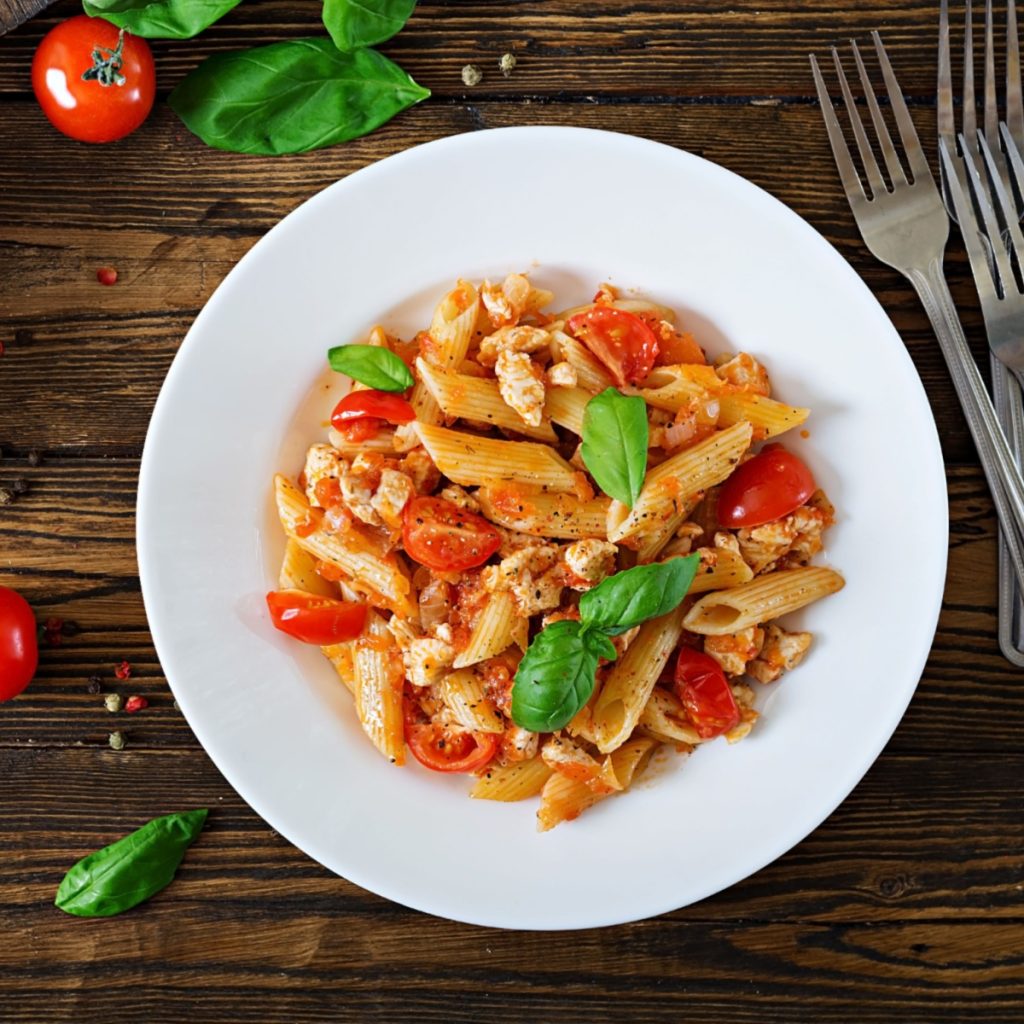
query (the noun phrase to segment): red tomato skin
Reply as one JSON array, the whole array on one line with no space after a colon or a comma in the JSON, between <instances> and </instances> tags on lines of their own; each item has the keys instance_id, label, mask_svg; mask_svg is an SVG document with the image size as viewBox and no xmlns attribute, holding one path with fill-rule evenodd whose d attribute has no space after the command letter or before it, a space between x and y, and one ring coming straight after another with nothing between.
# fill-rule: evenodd
<instances>
[{"instance_id":1,"label":"red tomato skin","mask_svg":"<svg viewBox=\"0 0 1024 1024\"><path fill-rule=\"evenodd\" d=\"M360 635L364 626L367 612L365 605L308 594L294 590L268 592L266 598L272 621L277 629L303 642L323 646L350 640Z\"/></svg>"},{"instance_id":2,"label":"red tomato skin","mask_svg":"<svg viewBox=\"0 0 1024 1024\"><path fill-rule=\"evenodd\" d=\"M113 51L118 45L119 29L104 19L77 15L57 25L44 37L36 51L32 65L33 90L45 115L58 130L71 138L90 143L103 143L120 139L139 127L150 113L155 97L155 68L149 45L143 40L125 33L120 73L126 78L125 84L105 86L94 80L84 81L81 75L93 65L92 53L95 45Z\"/></svg>"},{"instance_id":3,"label":"red tomato skin","mask_svg":"<svg viewBox=\"0 0 1024 1024\"><path fill-rule=\"evenodd\" d=\"M38 648L36 620L26 600L16 591L0 586L0 701L6 701L20 694L34 677L38 663Z\"/></svg>"},{"instance_id":4,"label":"red tomato skin","mask_svg":"<svg viewBox=\"0 0 1024 1024\"><path fill-rule=\"evenodd\" d=\"M693 648L683 647L679 653L674 676L674 691L682 703L689 719L700 736L705 739L710 739L718 736L739 724L742 716L720 665L708 655Z\"/></svg>"},{"instance_id":5,"label":"red tomato skin","mask_svg":"<svg viewBox=\"0 0 1024 1024\"><path fill-rule=\"evenodd\" d=\"M467 733L460 736L460 745L454 756L439 748L438 743L443 737L447 745L453 741L450 734L446 735L439 727L431 723L417 721L417 709L407 697L403 703L405 740L415 758L425 767L434 771L448 773L468 773L481 769L494 757L499 745L499 738L496 734L484 733Z\"/></svg>"},{"instance_id":6,"label":"red tomato skin","mask_svg":"<svg viewBox=\"0 0 1024 1024\"><path fill-rule=\"evenodd\" d=\"M360 390L351 392L340 400L333 411L331 419L332 425L338 429L364 417L373 417L394 424L402 424L412 422L416 417L415 411L409 402L397 395L375 390Z\"/></svg>"},{"instance_id":7,"label":"red tomato skin","mask_svg":"<svg viewBox=\"0 0 1024 1024\"><path fill-rule=\"evenodd\" d=\"M431 497L418 497L411 500L403 511L403 543L408 554L414 559L429 568L441 571L461 571L481 565L500 547L501 537L495 527L482 517L462 509L447 500Z\"/></svg>"},{"instance_id":8,"label":"red tomato skin","mask_svg":"<svg viewBox=\"0 0 1024 1024\"><path fill-rule=\"evenodd\" d=\"M568 331L591 351L610 372L619 387L643 381L650 373L659 354L659 342L651 327L639 316L617 308L604 305L598 305L570 318L567 322Z\"/></svg>"},{"instance_id":9,"label":"red tomato skin","mask_svg":"<svg viewBox=\"0 0 1024 1024\"><path fill-rule=\"evenodd\" d=\"M717 516L723 526L734 528L759 526L790 514L806 502L817 489L813 476L803 461L779 445L771 445L738 467L719 490Z\"/></svg>"}]
</instances>

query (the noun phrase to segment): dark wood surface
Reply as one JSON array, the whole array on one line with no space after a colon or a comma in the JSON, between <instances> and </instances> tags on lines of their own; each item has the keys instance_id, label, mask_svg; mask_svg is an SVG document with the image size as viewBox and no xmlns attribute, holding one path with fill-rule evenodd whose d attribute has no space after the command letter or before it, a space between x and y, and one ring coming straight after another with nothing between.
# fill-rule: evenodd
<instances>
[{"instance_id":1,"label":"dark wood surface","mask_svg":"<svg viewBox=\"0 0 1024 1024\"><path fill-rule=\"evenodd\" d=\"M806 53L880 27L926 140L933 138L936 2L665 2L461 0L421 4L404 33L384 46L435 94L369 138L315 154L272 160L207 151L180 126L161 100L185 71L210 52L317 32L318 4L246 0L221 23L189 43L155 43L161 99L148 123L122 144L87 148L61 137L41 117L27 84L31 54L45 30L77 8L63 1L0 40L0 487L24 478L28 492L0 510L0 583L21 589L40 615L75 620L82 632L43 652L38 680L0 713L0 1021L399 1021L871 1022L1024 1021L1024 677L1000 656L995 639L995 525L990 499L927 322L903 280L868 257L842 197L811 90ZM846 802L812 835L761 873L695 906L635 925L566 934L510 933L446 923L391 904L327 873L275 834L226 786L175 709L149 636L138 584L133 538L136 475L149 414L174 351L198 310L238 258L277 220L323 186L374 160L433 138L495 125L567 123L629 131L703 154L769 189L823 232L863 275L902 333L931 397L947 460L951 518L950 566L939 630L917 694L886 750ZM212 807L209 825L170 889L122 918L73 920L51 906L55 885L73 860L160 813L198 804ZM954 242L947 269L973 346L982 359L986 350L966 265ZM98 672L105 692L144 693L152 706L134 717L111 716L86 685ZM912 495L879 495L892 504L894 529L912 526ZM476 89L464 88L458 70L472 61L486 72ZM114 724L128 732L128 749L114 753L105 740ZM119 283L104 289L94 275L104 264L118 267ZM495 62L511 48L520 64L506 81ZM112 678L122 658L134 666L129 684ZM657 857L671 871L671 850Z\"/></svg>"}]
</instances>

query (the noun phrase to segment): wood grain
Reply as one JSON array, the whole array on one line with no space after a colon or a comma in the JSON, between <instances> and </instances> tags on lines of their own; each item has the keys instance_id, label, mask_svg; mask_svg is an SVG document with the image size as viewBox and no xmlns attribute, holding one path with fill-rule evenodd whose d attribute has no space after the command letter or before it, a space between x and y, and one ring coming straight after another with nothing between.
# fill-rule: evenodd
<instances>
[{"instance_id":1,"label":"wood grain","mask_svg":"<svg viewBox=\"0 0 1024 1024\"><path fill-rule=\"evenodd\" d=\"M0 36L26 21L46 7L53 0L0 0Z\"/></svg>"}]
</instances>

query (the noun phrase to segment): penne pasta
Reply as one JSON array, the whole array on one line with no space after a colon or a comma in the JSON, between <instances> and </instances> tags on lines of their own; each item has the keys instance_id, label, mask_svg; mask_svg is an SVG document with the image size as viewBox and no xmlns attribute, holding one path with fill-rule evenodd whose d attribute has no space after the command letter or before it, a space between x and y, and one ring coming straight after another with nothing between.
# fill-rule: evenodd
<instances>
[{"instance_id":1,"label":"penne pasta","mask_svg":"<svg viewBox=\"0 0 1024 1024\"><path fill-rule=\"evenodd\" d=\"M355 696L357 683L356 679L355 656L358 640L354 640L322 647L322 651L334 667L339 678L353 696Z\"/></svg>"},{"instance_id":2,"label":"penne pasta","mask_svg":"<svg viewBox=\"0 0 1024 1024\"><path fill-rule=\"evenodd\" d=\"M550 420L582 437L584 412L587 404L593 396L591 392L581 387L573 388L549 388L546 395L545 412Z\"/></svg>"},{"instance_id":3,"label":"penne pasta","mask_svg":"<svg viewBox=\"0 0 1024 1024\"><path fill-rule=\"evenodd\" d=\"M592 394L596 394L614 385L613 379L601 363L580 342L561 331L555 331L551 333L561 352L562 359L574 367L578 377L578 386Z\"/></svg>"},{"instance_id":4,"label":"penne pasta","mask_svg":"<svg viewBox=\"0 0 1024 1024\"><path fill-rule=\"evenodd\" d=\"M687 594L691 595L735 587L750 581L753 577L753 571L740 555L730 550L715 548L699 548L696 553L701 557L701 564Z\"/></svg>"},{"instance_id":5,"label":"penne pasta","mask_svg":"<svg viewBox=\"0 0 1024 1024\"><path fill-rule=\"evenodd\" d=\"M280 589L295 589L322 596L335 598L339 596L338 586L325 579L316 572L317 559L302 547L293 539L289 537L286 544L285 553L277 584Z\"/></svg>"},{"instance_id":6,"label":"penne pasta","mask_svg":"<svg viewBox=\"0 0 1024 1024\"><path fill-rule=\"evenodd\" d=\"M726 426L739 422L749 422L754 429L754 436L760 440L772 438L804 423L810 414L810 409L791 406L757 394L742 393L724 394L719 397L719 425Z\"/></svg>"},{"instance_id":7,"label":"penne pasta","mask_svg":"<svg viewBox=\"0 0 1024 1024\"><path fill-rule=\"evenodd\" d=\"M484 695L482 681L471 669L463 669L448 674L441 683L439 690L442 701L449 710L457 723L470 731L500 734L504 732L504 722L491 703Z\"/></svg>"},{"instance_id":8,"label":"penne pasta","mask_svg":"<svg viewBox=\"0 0 1024 1024\"><path fill-rule=\"evenodd\" d=\"M644 623L636 636L625 652L608 670L601 692L593 708L593 721L598 749L604 753L614 751L626 741L636 726L663 669L678 642L682 628L683 610L677 609L663 616Z\"/></svg>"},{"instance_id":9,"label":"penne pasta","mask_svg":"<svg viewBox=\"0 0 1024 1024\"><path fill-rule=\"evenodd\" d=\"M625 518L607 532L609 540L619 543L626 540L664 531L667 523L677 520L675 528L682 523L680 515L697 494L725 480L732 472L742 454L750 445L752 429L748 423L738 423L678 453L648 472L636 503Z\"/></svg>"},{"instance_id":10,"label":"penne pasta","mask_svg":"<svg viewBox=\"0 0 1024 1024\"><path fill-rule=\"evenodd\" d=\"M423 445L439 469L454 482L465 486L505 482L528 484L555 491L573 491L576 485L576 471L552 448L537 443L497 440L463 432L417 423L416 430Z\"/></svg>"},{"instance_id":11,"label":"penne pasta","mask_svg":"<svg viewBox=\"0 0 1024 1024\"><path fill-rule=\"evenodd\" d=\"M436 307L428 335L423 344L423 354L431 363L445 369L457 368L466 357L475 330L480 303L476 288L464 281L459 281L456 287L446 295Z\"/></svg>"},{"instance_id":12,"label":"penne pasta","mask_svg":"<svg viewBox=\"0 0 1024 1024\"><path fill-rule=\"evenodd\" d=\"M480 488L474 495L480 504L484 515L494 523L523 533L560 539L605 538L610 499L602 496L585 502L569 494L533 493L512 487L489 486Z\"/></svg>"},{"instance_id":13,"label":"penne pasta","mask_svg":"<svg viewBox=\"0 0 1024 1024\"><path fill-rule=\"evenodd\" d=\"M288 536L315 558L331 564L350 578L351 585L370 597L371 601L379 601L392 610L408 617L415 617L415 607L410 600L411 584L408 576L395 555L379 555L368 544L359 546L323 528L317 511L310 508L301 492L281 474L275 477L276 501L280 520ZM348 536L361 537L353 530Z\"/></svg>"},{"instance_id":14,"label":"penne pasta","mask_svg":"<svg viewBox=\"0 0 1024 1024\"><path fill-rule=\"evenodd\" d=\"M370 611L363 637L356 641L354 656L356 710L362 727L378 750L394 764L403 765L405 758L402 695L404 680L404 670L400 652L384 620L378 613Z\"/></svg>"},{"instance_id":15,"label":"penne pasta","mask_svg":"<svg viewBox=\"0 0 1024 1024\"><path fill-rule=\"evenodd\" d=\"M456 656L453 667L457 669L467 667L496 656L518 641L521 637L517 624L519 620L513 594L507 590L490 595L472 630L466 647Z\"/></svg>"},{"instance_id":16,"label":"penne pasta","mask_svg":"<svg viewBox=\"0 0 1024 1024\"><path fill-rule=\"evenodd\" d=\"M682 705L672 692L655 685L642 712L638 723L640 727L663 742L681 743L693 746L703 742L698 732L688 724Z\"/></svg>"},{"instance_id":17,"label":"penne pasta","mask_svg":"<svg viewBox=\"0 0 1024 1024\"><path fill-rule=\"evenodd\" d=\"M448 372L432 367L422 357L416 360L417 373L434 400L445 415L517 432L537 440L553 442L558 440L549 420L543 420L538 427L530 426L502 400L498 384L495 380Z\"/></svg>"},{"instance_id":18,"label":"penne pasta","mask_svg":"<svg viewBox=\"0 0 1024 1024\"><path fill-rule=\"evenodd\" d=\"M687 630L704 635L724 635L764 623L805 606L820 598L836 592L845 585L842 576L833 570L822 567L808 567L768 573L740 586L706 595L696 602L687 614L684 623Z\"/></svg>"},{"instance_id":19,"label":"penne pasta","mask_svg":"<svg viewBox=\"0 0 1024 1024\"><path fill-rule=\"evenodd\" d=\"M469 794L471 798L508 802L518 801L539 794L553 772L539 756L526 761L492 766L480 777Z\"/></svg>"}]
</instances>

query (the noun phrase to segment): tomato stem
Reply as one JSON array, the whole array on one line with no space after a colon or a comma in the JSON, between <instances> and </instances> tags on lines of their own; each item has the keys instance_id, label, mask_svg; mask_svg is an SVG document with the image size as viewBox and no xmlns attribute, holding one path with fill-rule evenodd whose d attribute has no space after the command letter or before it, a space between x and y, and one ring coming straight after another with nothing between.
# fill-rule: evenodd
<instances>
[{"instance_id":1,"label":"tomato stem","mask_svg":"<svg viewBox=\"0 0 1024 1024\"><path fill-rule=\"evenodd\" d=\"M123 28L119 32L118 41L115 49L111 50L95 44L92 53L93 65L82 74L82 79L86 81L95 80L102 86L107 87L114 84L122 87L126 81L125 76L120 73L123 65L123 48L125 32Z\"/></svg>"}]
</instances>

